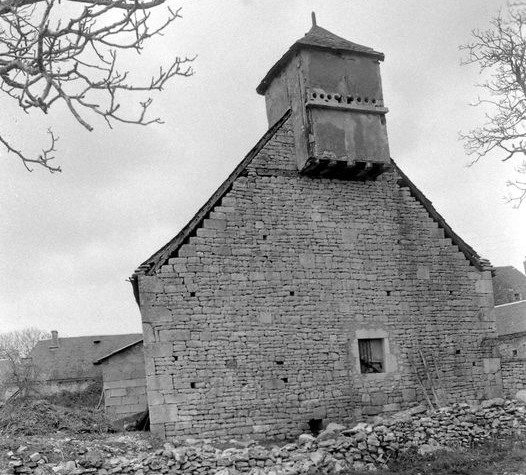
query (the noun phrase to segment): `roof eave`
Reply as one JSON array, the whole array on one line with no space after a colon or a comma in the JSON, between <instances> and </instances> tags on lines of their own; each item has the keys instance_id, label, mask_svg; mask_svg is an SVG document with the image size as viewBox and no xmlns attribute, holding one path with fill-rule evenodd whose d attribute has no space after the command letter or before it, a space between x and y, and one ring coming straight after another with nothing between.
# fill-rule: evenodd
<instances>
[{"instance_id":1,"label":"roof eave","mask_svg":"<svg viewBox=\"0 0 526 475\"><path fill-rule=\"evenodd\" d=\"M349 48L334 48L326 46L320 46L295 42L287 51L270 69L257 87L256 92L261 95L265 95L267 89L272 81L286 65L295 53L303 49L324 50L336 53L351 53L356 55L372 57L380 61L384 61L385 57L383 53L372 50L370 51L362 51Z\"/></svg>"},{"instance_id":2,"label":"roof eave","mask_svg":"<svg viewBox=\"0 0 526 475\"><path fill-rule=\"evenodd\" d=\"M439 225L444 231L445 236L449 238L460 250L471 264L480 271L490 271L494 274L494 268L488 260L481 258L471 246L470 246L457 234L452 229L434 207L432 203L402 171L395 162L391 159L394 166L397 172L400 176L399 185L408 187L413 197L421 203L430 215Z\"/></svg>"},{"instance_id":3,"label":"roof eave","mask_svg":"<svg viewBox=\"0 0 526 475\"><path fill-rule=\"evenodd\" d=\"M143 342L143 338L140 338L140 339L114 351L98 359L93 362L93 365L99 365L104 361L109 358L138 344L142 342Z\"/></svg>"},{"instance_id":4,"label":"roof eave","mask_svg":"<svg viewBox=\"0 0 526 475\"><path fill-rule=\"evenodd\" d=\"M268 129L265 133L229 176L177 235L146 260L138 267L130 278L136 300L140 306L139 296L138 281L138 275L154 275L158 270L174 252L176 252L185 241L200 224L211 210L228 191L234 182L241 174L256 155L274 135L276 131L280 128L290 115L291 112L289 108L280 119Z\"/></svg>"}]
</instances>

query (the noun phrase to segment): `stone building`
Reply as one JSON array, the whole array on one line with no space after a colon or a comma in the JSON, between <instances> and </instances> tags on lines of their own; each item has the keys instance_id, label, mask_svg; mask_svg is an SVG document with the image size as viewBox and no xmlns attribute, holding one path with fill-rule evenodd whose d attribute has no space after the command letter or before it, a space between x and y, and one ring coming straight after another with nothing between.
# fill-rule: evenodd
<instances>
[{"instance_id":1,"label":"stone building","mask_svg":"<svg viewBox=\"0 0 526 475\"><path fill-rule=\"evenodd\" d=\"M243 436L288 437L332 421L346 422L402 408L429 397L432 387L444 399L470 401L501 394L500 360L497 355L491 269L449 226L418 189L390 158L379 66L384 54L351 42L315 25L270 70L256 90L266 98L269 129L182 231L138 268L131 279L143 322L147 388L152 432L168 438L183 436Z\"/></svg>"},{"instance_id":2,"label":"stone building","mask_svg":"<svg viewBox=\"0 0 526 475\"><path fill-rule=\"evenodd\" d=\"M526 300L526 275L512 266L495 267L493 280L494 294L494 299L495 305L500 305L523 300ZM526 271L526 262L525 260L524 265L525 273Z\"/></svg>"},{"instance_id":3,"label":"stone building","mask_svg":"<svg viewBox=\"0 0 526 475\"><path fill-rule=\"evenodd\" d=\"M116 420L142 412L147 409L146 385L143 346L143 340L141 338L97 360L93 364L99 366L102 370L102 375L105 411L106 415L112 420Z\"/></svg>"},{"instance_id":4,"label":"stone building","mask_svg":"<svg viewBox=\"0 0 526 475\"><path fill-rule=\"evenodd\" d=\"M506 396L513 397L518 390L526 389L526 300L497 305L495 309L499 348L499 352L502 359L501 364L503 383Z\"/></svg>"},{"instance_id":5,"label":"stone building","mask_svg":"<svg viewBox=\"0 0 526 475\"><path fill-rule=\"evenodd\" d=\"M43 393L51 394L63 391L75 392L84 390L94 383L102 383L102 368L93 364L97 360L114 351L142 338L142 334L101 335L59 338L57 331L52 331L52 339L42 340L38 342L30 353L30 360L35 372L38 390Z\"/></svg>"}]
</instances>

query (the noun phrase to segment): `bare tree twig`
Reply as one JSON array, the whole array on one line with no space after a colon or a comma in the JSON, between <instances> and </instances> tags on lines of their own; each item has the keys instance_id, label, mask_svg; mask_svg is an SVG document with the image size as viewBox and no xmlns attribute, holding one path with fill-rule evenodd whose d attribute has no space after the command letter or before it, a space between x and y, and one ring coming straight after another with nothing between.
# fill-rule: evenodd
<instances>
[{"instance_id":1,"label":"bare tree twig","mask_svg":"<svg viewBox=\"0 0 526 475\"><path fill-rule=\"evenodd\" d=\"M0 359L4 359L8 361L9 368L5 381L0 381L2 385L14 387L24 396L33 386L35 379L37 366L32 362L25 360L39 340L49 338L49 334L39 329L30 327L22 330L9 332L0 334Z\"/></svg>"},{"instance_id":2,"label":"bare tree twig","mask_svg":"<svg viewBox=\"0 0 526 475\"><path fill-rule=\"evenodd\" d=\"M152 98L137 100L138 110L134 115L123 111L130 103L128 95L135 92L161 91L170 79L176 76L188 77L193 74L191 64L194 58L176 57L144 83L130 79L130 71L120 69L120 52L133 51L139 54L144 51L145 43L153 37L161 36L174 21L181 18L180 9L173 10L168 7L155 19L151 14L166 4L164 0L36 0L0 0L0 90L27 113L34 111L46 114L58 103L63 103L77 123L89 131L93 130L92 120L99 115L111 127L114 122L142 125L162 123L159 117L148 118ZM52 165L57 137L50 131L51 144L35 157L31 157L0 134L0 142L7 151L20 159L30 172L36 164L54 172L61 171L60 167Z\"/></svg>"},{"instance_id":3,"label":"bare tree twig","mask_svg":"<svg viewBox=\"0 0 526 475\"><path fill-rule=\"evenodd\" d=\"M473 156L473 164L489 154L500 153L503 161L514 160L519 157L526 158L526 2L518 1L509 4L506 16L501 13L491 20L489 29L472 31L473 42L459 47L465 54L462 64L477 64L481 72L491 72L491 79L479 85L486 95L483 99L478 99L473 105L487 107L486 122L481 126L460 135L467 153ZM507 201L518 207L526 198L526 186L519 181L508 181L511 193ZM525 163L516 170L520 173L526 173Z\"/></svg>"}]
</instances>

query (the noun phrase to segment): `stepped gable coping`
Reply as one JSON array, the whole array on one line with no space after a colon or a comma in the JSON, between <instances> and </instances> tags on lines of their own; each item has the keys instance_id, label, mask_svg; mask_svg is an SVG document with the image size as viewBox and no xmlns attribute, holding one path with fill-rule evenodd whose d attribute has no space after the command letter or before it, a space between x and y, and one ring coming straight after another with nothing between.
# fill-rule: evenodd
<instances>
[{"instance_id":1,"label":"stepped gable coping","mask_svg":"<svg viewBox=\"0 0 526 475\"><path fill-rule=\"evenodd\" d=\"M450 238L452 241L466 257L472 265L481 271L490 271L494 272L494 268L489 261L479 256L474 249L470 246L457 234L453 230L447 223L445 219L439 214L430 201L405 174L392 159L395 169L401 178L398 181L398 185L409 188L411 194L416 200L422 204L434 221L438 223L440 227L444 229L445 237Z\"/></svg>"},{"instance_id":2,"label":"stepped gable coping","mask_svg":"<svg viewBox=\"0 0 526 475\"><path fill-rule=\"evenodd\" d=\"M222 198L230 189L233 183L242 173L255 157L263 148L290 116L291 112L289 108L282 117L272 126L267 131L228 177L176 236L141 264L135 271L130 280L132 283L136 280L138 275L153 275L179 248L185 241L199 226L206 216L219 202Z\"/></svg>"},{"instance_id":3,"label":"stepped gable coping","mask_svg":"<svg viewBox=\"0 0 526 475\"><path fill-rule=\"evenodd\" d=\"M268 130L227 178L175 237L142 263L135 271L129 279L133 287L135 299L139 304L138 275L154 275L179 248L186 240L201 224L208 214L219 202L230 189L235 180L240 176L253 159L262 149L289 117L292 112L289 108L282 117L272 126ZM425 196L391 159L396 171L400 176L398 186L408 187L413 197L422 204L432 218L443 228L445 233L467 258L479 271L494 270L489 261L480 257L460 236L456 234Z\"/></svg>"}]
</instances>

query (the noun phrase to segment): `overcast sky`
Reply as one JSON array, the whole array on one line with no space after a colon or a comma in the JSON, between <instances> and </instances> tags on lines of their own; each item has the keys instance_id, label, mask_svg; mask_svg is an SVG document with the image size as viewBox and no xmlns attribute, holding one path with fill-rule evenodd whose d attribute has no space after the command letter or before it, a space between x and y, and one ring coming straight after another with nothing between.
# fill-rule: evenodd
<instances>
[{"instance_id":1,"label":"overcast sky","mask_svg":"<svg viewBox=\"0 0 526 475\"><path fill-rule=\"evenodd\" d=\"M64 173L51 175L43 169L28 173L17 159L0 150L0 185L2 189L0 221L0 332L34 326L47 330L56 329L61 336L140 332L140 315L127 279L135 268L180 230L267 129L264 100L254 89L274 62L311 27L310 11L316 10L319 25L351 41L370 46L387 56L381 67L392 157L434 204L454 230L482 255L497 266L512 265L520 269L526 252L526 203L519 211L504 203L506 179L513 177L513 165L500 162L496 157L471 166L457 135L482 121L482 111L469 106L479 93L473 85L480 79L476 67L461 67L458 45L469 41L470 29L487 27L490 17L506 2L495 0L402 0L267 0L173 1L183 7L183 20L133 62L141 73L178 55L197 55L194 77L173 80L162 94L155 96L154 113L164 118L164 125L146 127L120 126L110 132L102 122L95 122L96 130L88 134L60 108L48 117L26 117L1 95L0 132L18 143L34 144L44 140L47 127L52 124L60 136L58 160Z\"/></svg>"}]
</instances>

